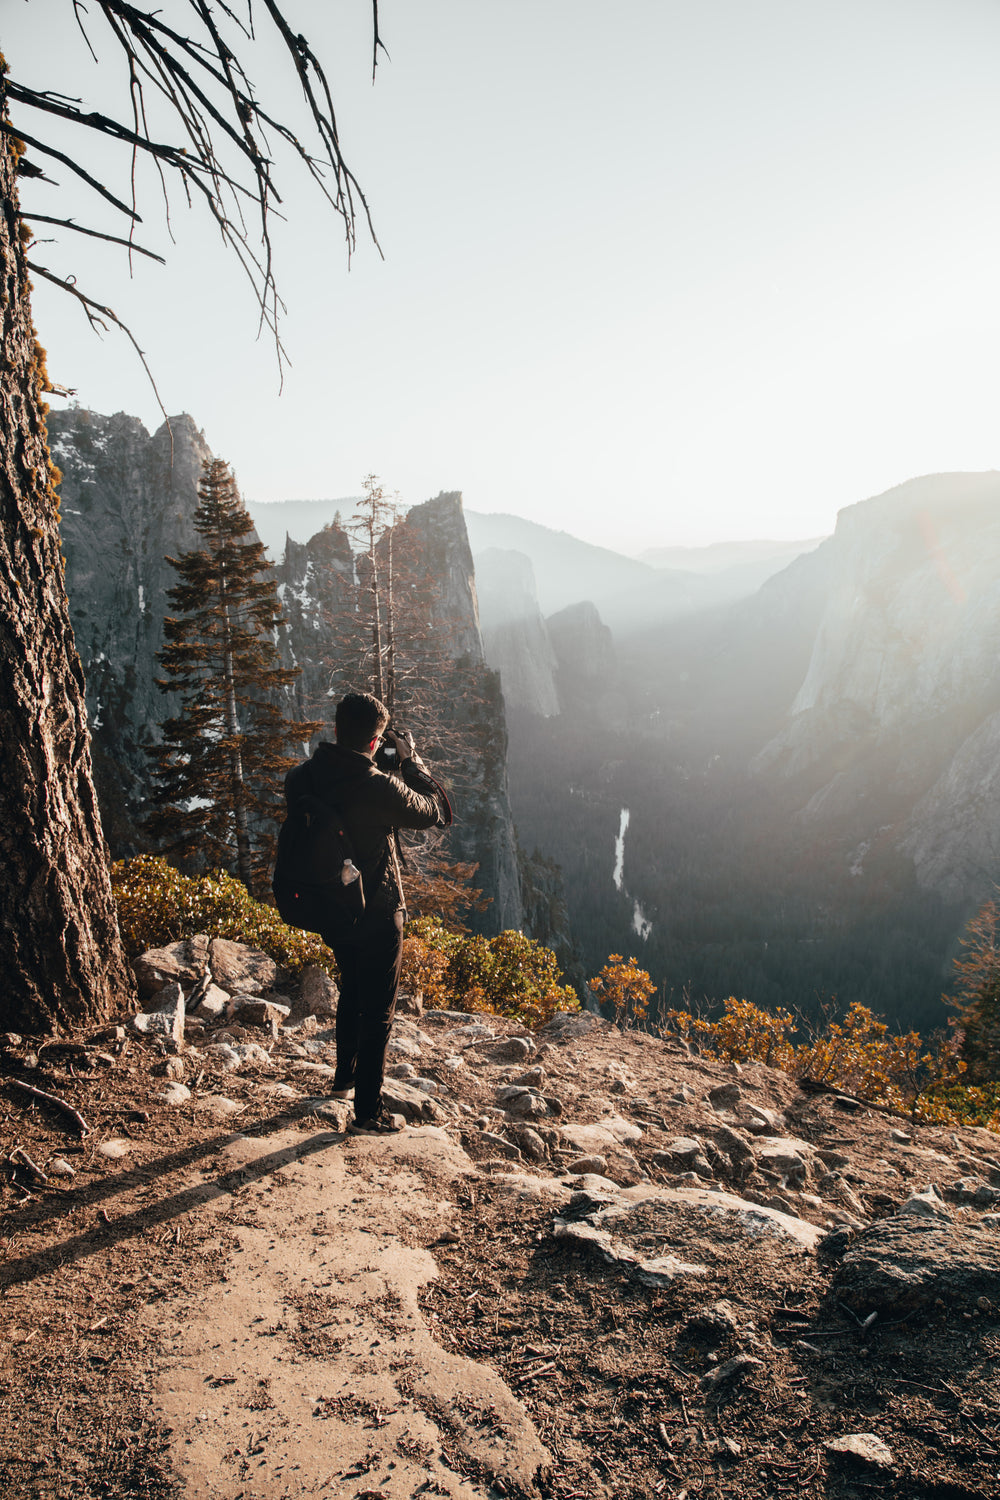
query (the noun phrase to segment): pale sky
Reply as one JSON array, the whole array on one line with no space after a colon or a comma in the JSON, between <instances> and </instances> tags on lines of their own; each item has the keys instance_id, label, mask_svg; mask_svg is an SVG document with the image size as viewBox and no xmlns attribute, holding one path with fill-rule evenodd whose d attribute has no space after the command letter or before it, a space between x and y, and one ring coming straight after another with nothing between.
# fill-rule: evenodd
<instances>
[{"instance_id":1,"label":"pale sky","mask_svg":"<svg viewBox=\"0 0 1000 1500\"><path fill-rule=\"evenodd\" d=\"M1000 13L996 0L380 0L381 28L390 53L372 86L367 0L304 0L285 9L328 64L336 89L341 143L371 205L385 261L362 239L349 271L338 224L292 162L284 163L289 222L278 235L280 285L289 309L282 332L293 363L280 398L272 346L256 334L254 302L203 218L172 192L173 248L168 269L139 261L130 282L124 252L68 234L32 254L116 310L146 349L168 412L190 411L253 501L355 495L370 471L408 503L457 488L475 511L510 511L619 550L750 537L809 538L832 530L837 510L923 472L1000 468ZM70 0L3 0L0 43L16 80L73 94L126 120L123 65L93 19L102 64L94 66L75 30ZM65 295L37 286L34 312L52 375L96 411L130 411L152 428L161 420L141 369L120 334L97 341ZM65 190L25 183L23 206L123 233L113 212L56 162L45 167ZM291 105L294 95L263 45L247 54L259 92ZM148 166L143 243L169 247ZM129 156L100 152L106 175L127 195ZM45 123L23 111L14 121L40 135Z\"/></svg>"}]
</instances>

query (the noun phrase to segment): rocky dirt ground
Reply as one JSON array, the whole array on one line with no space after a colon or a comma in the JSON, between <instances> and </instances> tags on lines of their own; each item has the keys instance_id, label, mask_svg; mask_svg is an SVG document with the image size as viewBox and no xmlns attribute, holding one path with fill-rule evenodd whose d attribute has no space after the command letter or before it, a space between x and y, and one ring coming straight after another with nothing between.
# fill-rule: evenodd
<instances>
[{"instance_id":1,"label":"rocky dirt ground","mask_svg":"<svg viewBox=\"0 0 1000 1500\"><path fill-rule=\"evenodd\" d=\"M559 1019L533 1037L498 1019L435 1011L398 1017L391 1046L390 1102L410 1123L392 1139L353 1138L344 1133L351 1106L331 1099L333 988L317 970L294 992L261 954L201 939L150 955L137 969L147 1012L96 1033L47 1040L0 1037L0 1494L64 1499L189 1496L250 1500L311 1496L382 1500L421 1496L602 1497L898 1497L902 1500L1000 1498L1000 1141L983 1131L921 1127L762 1068L719 1064L586 1015Z\"/></svg>"}]
</instances>

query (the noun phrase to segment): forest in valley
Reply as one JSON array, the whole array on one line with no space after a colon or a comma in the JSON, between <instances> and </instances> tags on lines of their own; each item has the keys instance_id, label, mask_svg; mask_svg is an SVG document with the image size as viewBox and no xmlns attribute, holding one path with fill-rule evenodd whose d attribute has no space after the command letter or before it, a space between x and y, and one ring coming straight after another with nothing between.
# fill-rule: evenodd
<instances>
[{"instance_id":1,"label":"forest in valley","mask_svg":"<svg viewBox=\"0 0 1000 1500\"><path fill-rule=\"evenodd\" d=\"M700 769L664 752L663 738L648 730L512 714L509 764L512 807L522 846L542 851L560 865L573 940L587 975L596 973L609 951L634 955L656 983L662 1008L684 1004L715 1015L726 997L737 996L769 1009L781 1006L814 1019L861 1002L900 1028L932 1032L948 1019L940 997L950 982L955 935L965 914L917 886L911 865L889 848L869 852L863 877L850 875L850 837L819 839L795 820L792 790L762 781L750 784L745 771L719 763ZM613 880L621 811L629 808L620 891ZM634 924L636 902L650 928L643 938Z\"/></svg>"}]
</instances>

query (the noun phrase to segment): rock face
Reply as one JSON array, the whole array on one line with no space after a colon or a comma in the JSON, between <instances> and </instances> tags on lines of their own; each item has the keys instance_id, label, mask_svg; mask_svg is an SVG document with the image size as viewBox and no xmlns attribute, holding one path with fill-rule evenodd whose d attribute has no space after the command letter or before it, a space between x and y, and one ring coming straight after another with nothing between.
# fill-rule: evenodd
<instances>
[{"instance_id":1,"label":"rock face","mask_svg":"<svg viewBox=\"0 0 1000 1500\"><path fill-rule=\"evenodd\" d=\"M156 654L163 644L163 619L168 610L165 592L178 578L165 559L198 545L193 520L202 462L212 456L203 434L188 415L174 417L151 437L139 420L120 413L109 417L77 408L48 415L52 456L64 474L61 486L61 527L71 619L87 683L87 709L93 736L95 769L105 829L115 855L135 852L134 814L144 798L148 772L142 745L162 719L176 710L176 699L156 689Z\"/></svg>"},{"instance_id":2,"label":"rock face","mask_svg":"<svg viewBox=\"0 0 1000 1500\"><path fill-rule=\"evenodd\" d=\"M557 660L539 606L531 562L524 554L491 547L479 554L477 561L477 585L484 650L490 666L499 672L506 705L548 718L560 711L555 679Z\"/></svg>"},{"instance_id":3,"label":"rock face","mask_svg":"<svg viewBox=\"0 0 1000 1500\"><path fill-rule=\"evenodd\" d=\"M456 817L446 845L450 858L479 865L475 883L491 901L487 909L470 920L486 933L522 926L522 910L516 839L508 792L506 710L497 674L487 665L480 633L476 584L460 494L448 493L411 508L394 534L394 567L418 605L419 619L413 622L413 604L400 605L400 618L407 628L414 623L429 643L433 717L447 727L449 769L437 768L450 789ZM289 541L277 575L287 626L282 639L283 664L300 668L290 712L325 723L323 737L332 738L332 714L336 696L338 641L353 585L354 565L348 534L333 520L305 544ZM423 742L418 721L401 723L414 730L433 770L443 748ZM422 686L419 661L415 672L401 688L397 703L405 703L412 682Z\"/></svg>"},{"instance_id":4,"label":"rock face","mask_svg":"<svg viewBox=\"0 0 1000 1500\"><path fill-rule=\"evenodd\" d=\"M53 457L62 469L62 527L71 615L87 681L87 706L95 742L95 762L105 830L114 855L123 858L143 846L135 824L149 793L149 764L142 746L157 737L157 725L178 707L177 699L156 688L168 590L178 578L166 559L200 544L193 522L202 463L213 455L190 416L177 417L151 437L138 420L121 414L110 417L76 409L49 417ZM436 711L461 747L458 772L451 779L457 818L449 846L452 859L479 864L477 882L491 903L477 921L487 933L521 926L522 912L516 841L507 788L505 707L497 675L486 664L480 635L474 569L459 495L452 492L411 509L403 523L422 612L421 627L451 665ZM288 716L331 721L331 666L355 568L349 538L334 520L304 544L289 542L277 576L286 625L280 643L285 664L299 667L301 675L282 709Z\"/></svg>"},{"instance_id":5,"label":"rock face","mask_svg":"<svg viewBox=\"0 0 1000 1500\"><path fill-rule=\"evenodd\" d=\"M547 623L548 632L558 663L557 682L561 699L569 705L586 703L592 710L597 698L614 699L617 674L616 656L611 632L603 622L596 607L588 601L581 601L549 617Z\"/></svg>"},{"instance_id":6,"label":"rock face","mask_svg":"<svg viewBox=\"0 0 1000 1500\"><path fill-rule=\"evenodd\" d=\"M843 817L863 799L871 801L873 818L889 824L900 852L912 859L919 882L950 901L978 900L996 877L1000 852L997 751L1000 740L1000 687L994 666L1000 642L1000 474L927 476L840 512L835 536L820 549L828 568L824 604L805 677L791 705L788 726L759 753L754 769L802 779L812 788L802 816L821 823Z\"/></svg>"}]
</instances>

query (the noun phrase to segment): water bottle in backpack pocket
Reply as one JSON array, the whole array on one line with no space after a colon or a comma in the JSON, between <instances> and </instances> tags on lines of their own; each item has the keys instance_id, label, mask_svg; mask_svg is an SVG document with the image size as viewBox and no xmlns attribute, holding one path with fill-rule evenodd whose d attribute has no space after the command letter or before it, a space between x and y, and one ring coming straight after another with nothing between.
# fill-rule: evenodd
<instances>
[{"instance_id":1,"label":"water bottle in backpack pocket","mask_svg":"<svg viewBox=\"0 0 1000 1500\"><path fill-rule=\"evenodd\" d=\"M279 833L275 869L272 884L278 912L285 924L318 934L350 931L365 913L365 899L362 874L353 861L353 850L339 809L308 793L294 799Z\"/></svg>"}]
</instances>

